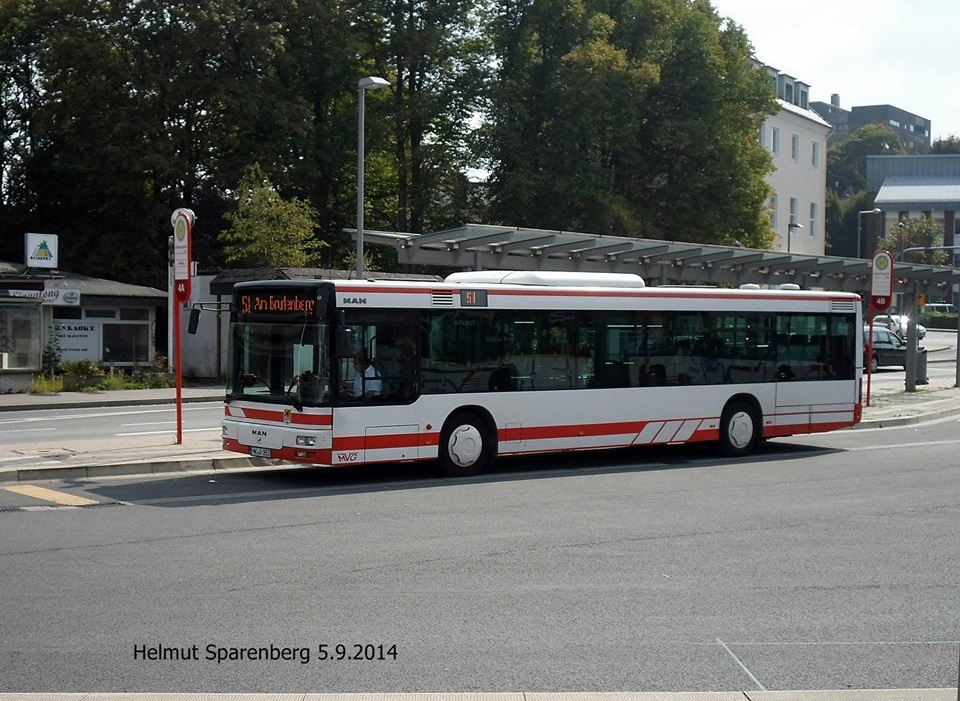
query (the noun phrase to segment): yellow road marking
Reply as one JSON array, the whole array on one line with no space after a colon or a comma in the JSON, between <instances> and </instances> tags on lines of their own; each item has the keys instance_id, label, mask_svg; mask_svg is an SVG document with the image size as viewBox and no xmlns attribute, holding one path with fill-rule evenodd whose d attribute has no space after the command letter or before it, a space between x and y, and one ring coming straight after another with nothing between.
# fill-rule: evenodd
<instances>
[{"instance_id":1,"label":"yellow road marking","mask_svg":"<svg viewBox=\"0 0 960 701\"><path fill-rule=\"evenodd\" d=\"M97 501L46 488L30 485L14 485L5 487L4 490L63 505L70 506L84 506L97 504Z\"/></svg>"}]
</instances>

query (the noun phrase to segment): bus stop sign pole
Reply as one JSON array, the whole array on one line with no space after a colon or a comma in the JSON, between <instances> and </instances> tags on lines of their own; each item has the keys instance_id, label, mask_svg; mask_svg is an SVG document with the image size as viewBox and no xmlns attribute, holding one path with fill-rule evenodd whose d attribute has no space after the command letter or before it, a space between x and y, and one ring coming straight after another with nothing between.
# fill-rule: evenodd
<instances>
[{"instance_id":1,"label":"bus stop sign pole","mask_svg":"<svg viewBox=\"0 0 960 701\"><path fill-rule=\"evenodd\" d=\"M867 391L866 406L870 407L870 401L872 373L873 340L874 318L876 312L888 310L892 301L894 258L888 251L877 251L873 257L871 277L871 298L869 308L869 336L867 342Z\"/></svg>"},{"instance_id":2,"label":"bus stop sign pole","mask_svg":"<svg viewBox=\"0 0 960 701\"><path fill-rule=\"evenodd\" d=\"M191 290L191 242L192 226L196 217L191 209L179 208L171 216L171 223L173 227L174 279L174 336L177 429L176 434L176 444L182 444L182 365L180 312L182 305L189 301Z\"/></svg>"}]
</instances>

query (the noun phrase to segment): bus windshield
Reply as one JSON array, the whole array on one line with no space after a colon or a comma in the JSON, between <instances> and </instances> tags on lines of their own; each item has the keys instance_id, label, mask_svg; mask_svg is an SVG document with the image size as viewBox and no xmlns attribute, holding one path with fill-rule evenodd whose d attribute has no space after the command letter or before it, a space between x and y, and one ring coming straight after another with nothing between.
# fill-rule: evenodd
<instances>
[{"instance_id":1,"label":"bus windshield","mask_svg":"<svg viewBox=\"0 0 960 701\"><path fill-rule=\"evenodd\" d=\"M330 367L328 336L328 326L323 323L240 323L232 324L230 355L232 360L232 372L227 388L229 398L254 397L258 400L274 401L298 406L307 405L312 406L329 405L330 399L329 387Z\"/></svg>"}]
</instances>

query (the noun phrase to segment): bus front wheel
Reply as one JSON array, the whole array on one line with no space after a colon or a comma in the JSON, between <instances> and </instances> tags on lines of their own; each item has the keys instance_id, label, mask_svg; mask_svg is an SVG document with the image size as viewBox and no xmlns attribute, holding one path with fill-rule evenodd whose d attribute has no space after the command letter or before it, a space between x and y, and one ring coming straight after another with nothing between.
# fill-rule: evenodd
<instances>
[{"instance_id":1,"label":"bus front wheel","mask_svg":"<svg viewBox=\"0 0 960 701\"><path fill-rule=\"evenodd\" d=\"M493 441L485 424L474 413L460 412L449 418L441 434L440 446L440 467L447 476L470 476L480 473L492 463L494 456Z\"/></svg>"},{"instance_id":2,"label":"bus front wheel","mask_svg":"<svg viewBox=\"0 0 960 701\"><path fill-rule=\"evenodd\" d=\"M760 421L756 409L746 401L734 401L727 405L721 417L720 436L720 444L721 450L725 455L737 457L745 455L751 452L758 442L760 437Z\"/></svg>"}]
</instances>

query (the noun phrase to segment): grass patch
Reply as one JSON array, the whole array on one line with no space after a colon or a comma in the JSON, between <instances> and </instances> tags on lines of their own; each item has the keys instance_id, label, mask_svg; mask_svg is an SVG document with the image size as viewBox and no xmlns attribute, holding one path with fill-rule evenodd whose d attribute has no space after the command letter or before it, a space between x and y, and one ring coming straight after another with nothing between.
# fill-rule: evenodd
<instances>
[{"instance_id":1,"label":"grass patch","mask_svg":"<svg viewBox=\"0 0 960 701\"><path fill-rule=\"evenodd\" d=\"M59 393L63 391L63 377L58 375L50 376L42 374L37 374L32 376L31 389L31 393Z\"/></svg>"}]
</instances>

